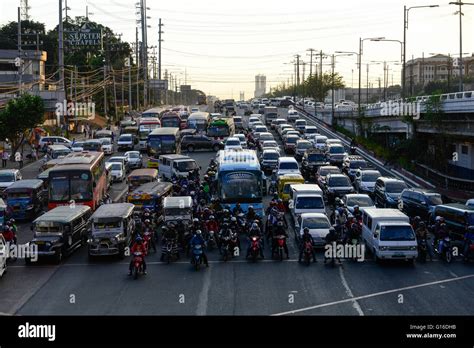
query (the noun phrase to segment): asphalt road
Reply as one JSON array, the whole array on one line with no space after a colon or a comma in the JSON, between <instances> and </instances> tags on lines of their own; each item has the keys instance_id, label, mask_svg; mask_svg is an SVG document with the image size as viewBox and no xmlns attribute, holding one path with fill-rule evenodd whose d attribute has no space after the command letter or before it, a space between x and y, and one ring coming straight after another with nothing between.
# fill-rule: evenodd
<instances>
[{"instance_id":1,"label":"asphalt road","mask_svg":"<svg viewBox=\"0 0 474 348\"><path fill-rule=\"evenodd\" d=\"M21 260L10 264L8 273L0 281L0 312L11 314L30 315L120 315L140 314L161 315L272 315L276 314L325 315L472 315L474 284L473 266L456 261L449 265L437 260L412 266L401 263L377 264L371 259L361 262L345 261L334 266L323 265L322 252L317 253L318 263L307 266L297 263L297 250L293 238L289 238L290 259L282 262L270 260L269 249L265 250L265 259L252 264L241 255L226 263L220 261L218 251L208 252L211 267L195 272L187 258L168 265L159 262L159 253L147 257L148 275L135 280L127 276L129 259L122 261L107 259L88 262L86 248L80 249L58 266L44 263L26 267ZM197 152L192 155L205 169L214 153ZM20 229L21 238L28 238L29 230L27 224ZM119 186L113 190L121 191Z\"/></svg>"}]
</instances>

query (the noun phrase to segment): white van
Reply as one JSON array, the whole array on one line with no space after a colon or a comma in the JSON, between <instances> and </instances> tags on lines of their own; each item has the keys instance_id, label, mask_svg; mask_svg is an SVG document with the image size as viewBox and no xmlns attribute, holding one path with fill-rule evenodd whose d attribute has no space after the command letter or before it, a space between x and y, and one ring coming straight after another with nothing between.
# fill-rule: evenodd
<instances>
[{"instance_id":1,"label":"white van","mask_svg":"<svg viewBox=\"0 0 474 348\"><path fill-rule=\"evenodd\" d=\"M293 184L291 188L289 204L290 213L292 217L295 224L295 229L299 229L299 217L304 213L319 213L326 214L325 205L322 191L318 185L312 184Z\"/></svg>"},{"instance_id":2,"label":"white van","mask_svg":"<svg viewBox=\"0 0 474 348\"><path fill-rule=\"evenodd\" d=\"M314 140L314 147L321 150L325 150L326 148L326 141L329 139L325 136L319 135L313 138Z\"/></svg>"},{"instance_id":3,"label":"white van","mask_svg":"<svg viewBox=\"0 0 474 348\"><path fill-rule=\"evenodd\" d=\"M281 157L278 159L277 170L277 176L283 175L286 174L301 174L298 163L294 157Z\"/></svg>"},{"instance_id":4,"label":"white van","mask_svg":"<svg viewBox=\"0 0 474 348\"><path fill-rule=\"evenodd\" d=\"M160 177L166 179L171 180L175 175L177 178L188 177L190 171L192 171L199 167L194 159L187 156L181 155L174 154L170 155L161 155L159 158L159 173Z\"/></svg>"},{"instance_id":5,"label":"white van","mask_svg":"<svg viewBox=\"0 0 474 348\"><path fill-rule=\"evenodd\" d=\"M405 260L413 262L418 255L417 248L417 242L415 234L407 216L397 209L362 208L363 216L362 237L366 244L366 248L373 253L376 261L388 259L397 260Z\"/></svg>"}]
</instances>

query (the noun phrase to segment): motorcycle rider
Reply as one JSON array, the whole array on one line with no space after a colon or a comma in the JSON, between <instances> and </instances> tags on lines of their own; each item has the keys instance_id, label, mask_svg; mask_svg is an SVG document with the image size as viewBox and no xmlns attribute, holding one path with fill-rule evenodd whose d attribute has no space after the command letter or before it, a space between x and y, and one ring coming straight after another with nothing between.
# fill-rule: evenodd
<instances>
[{"instance_id":1,"label":"motorcycle rider","mask_svg":"<svg viewBox=\"0 0 474 348\"><path fill-rule=\"evenodd\" d=\"M350 222L350 225L347 231L345 243L349 242L349 243L353 240L351 239L356 239L359 241L361 234L361 229L359 224L355 217L353 217Z\"/></svg>"},{"instance_id":2,"label":"motorcycle rider","mask_svg":"<svg viewBox=\"0 0 474 348\"><path fill-rule=\"evenodd\" d=\"M277 203L276 206L279 211L280 212L284 214L286 211L286 209L285 204L284 204L282 199L277 199Z\"/></svg>"},{"instance_id":3,"label":"motorcycle rider","mask_svg":"<svg viewBox=\"0 0 474 348\"><path fill-rule=\"evenodd\" d=\"M329 230L329 232L326 236L325 241L326 239L326 244L328 244L332 246L332 243L336 242L337 244L339 237L340 236L336 233L336 229L333 227L332 226ZM327 262L327 258L325 256L324 261L325 264ZM336 257L340 264L341 262L341 261L339 257Z\"/></svg>"},{"instance_id":4,"label":"motorcycle rider","mask_svg":"<svg viewBox=\"0 0 474 348\"><path fill-rule=\"evenodd\" d=\"M232 211L232 215L235 216L236 216L241 213L243 213L243 209L241 208L241 204L238 202Z\"/></svg>"},{"instance_id":5,"label":"motorcycle rider","mask_svg":"<svg viewBox=\"0 0 474 348\"><path fill-rule=\"evenodd\" d=\"M467 261L469 257L470 251L470 246L473 242L474 244L474 225L470 225L472 226L468 226L467 229L466 233L464 235L464 241L463 252L464 260Z\"/></svg>"},{"instance_id":6,"label":"motorcycle rider","mask_svg":"<svg viewBox=\"0 0 474 348\"><path fill-rule=\"evenodd\" d=\"M412 221L411 224L414 231L416 231L419 227L420 222L422 221L420 216L415 216Z\"/></svg>"},{"instance_id":7,"label":"motorcycle rider","mask_svg":"<svg viewBox=\"0 0 474 348\"><path fill-rule=\"evenodd\" d=\"M257 215L255 211L253 206L249 206L248 209L246 216L246 221L251 222L249 221L254 221L257 217Z\"/></svg>"},{"instance_id":8,"label":"motorcycle rider","mask_svg":"<svg viewBox=\"0 0 474 348\"><path fill-rule=\"evenodd\" d=\"M135 242L132 247L131 249L131 253L132 255L137 252L139 252L143 255L141 255L143 264L143 274L145 275L147 274L146 269L146 264L145 260L146 250L142 239L139 235L135 240ZM133 256L129 266L129 275L132 275L133 263Z\"/></svg>"},{"instance_id":9,"label":"motorcycle rider","mask_svg":"<svg viewBox=\"0 0 474 348\"><path fill-rule=\"evenodd\" d=\"M253 223L248 233L248 245L246 259L250 255L251 243L252 236L253 237L259 237L260 255L264 259L263 248L263 243L262 233L258 225L259 224Z\"/></svg>"},{"instance_id":10,"label":"motorcycle rider","mask_svg":"<svg viewBox=\"0 0 474 348\"><path fill-rule=\"evenodd\" d=\"M445 223L441 223L437 232L437 234L436 236L439 241L438 250L439 254L443 254L444 239L449 236L449 233L447 229L447 225Z\"/></svg>"},{"instance_id":11,"label":"motorcycle rider","mask_svg":"<svg viewBox=\"0 0 474 348\"><path fill-rule=\"evenodd\" d=\"M312 251L313 262L317 262L314 247L314 240L310 233L309 232L309 228L305 227L303 231L303 235L301 239L300 249L299 258L298 262L301 262L304 251L305 245L308 242L310 242L312 246L311 252Z\"/></svg>"},{"instance_id":12,"label":"motorcycle rider","mask_svg":"<svg viewBox=\"0 0 474 348\"><path fill-rule=\"evenodd\" d=\"M205 222L206 230L209 231L213 231L217 233L219 230L219 225L214 216L215 215L211 215L207 221Z\"/></svg>"},{"instance_id":13,"label":"motorcycle rider","mask_svg":"<svg viewBox=\"0 0 474 348\"><path fill-rule=\"evenodd\" d=\"M282 235L287 239L288 235L282 221L278 221L276 228L274 229L271 238L272 236L272 256L275 251L277 246L276 237ZM287 259L289 259L289 253L287 244L285 239L284 248Z\"/></svg>"},{"instance_id":14,"label":"motorcycle rider","mask_svg":"<svg viewBox=\"0 0 474 348\"><path fill-rule=\"evenodd\" d=\"M17 238L13 228L12 227L7 225L2 233L6 243L13 244L17 244Z\"/></svg>"},{"instance_id":15,"label":"motorcycle rider","mask_svg":"<svg viewBox=\"0 0 474 348\"><path fill-rule=\"evenodd\" d=\"M230 220L229 227L233 232L237 232L238 231L238 227L237 218L234 216L232 216Z\"/></svg>"},{"instance_id":16,"label":"motorcycle rider","mask_svg":"<svg viewBox=\"0 0 474 348\"><path fill-rule=\"evenodd\" d=\"M152 224L150 220L148 219L147 218L144 222L144 227L143 225L142 233L146 233L147 232L151 234L150 242L152 249L153 247L154 252L156 252L156 245L154 239L154 232Z\"/></svg>"},{"instance_id":17,"label":"motorcycle rider","mask_svg":"<svg viewBox=\"0 0 474 348\"><path fill-rule=\"evenodd\" d=\"M204 210L206 207L206 203L204 199L201 199L195 210L196 215L202 218L203 216Z\"/></svg>"},{"instance_id":18,"label":"motorcycle rider","mask_svg":"<svg viewBox=\"0 0 474 348\"><path fill-rule=\"evenodd\" d=\"M431 261L433 260L433 254L430 243L428 243L429 236L427 227L426 226L425 222L421 221L417 222L418 227L415 231L416 236L418 244L419 246L422 240L426 241L427 250Z\"/></svg>"},{"instance_id":19,"label":"motorcycle rider","mask_svg":"<svg viewBox=\"0 0 474 348\"><path fill-rule=\"evenodd\" d=\"M218 233L218 245L219 251L222 255L222 242L225 237L230 237L232 233L232 229L230 227L228 223L223 223L221 228Z\"/></svg>"},{"instance_id":20,"label":"motorcycle rider","mask_svg":"<svg viewBox=\"0 0 474 348\"><path fill-rule=\"evenodd\" d=\"M352 214L354 218L356 218L357 221L361 221L362 219L362 213L359 206L357 205L356 204L353 208L353 212Z\"/></svg>"},{"instance_id":21,"label":"motorcycle rider","mask_svg":"<svg viewBox=\"0 0 474 348\"><path fill-rule=\"evenodd\" d=\"M206 244L204 238L203 238L201 230L196 230L190 242L191 250L193 249L195 245L201 245L202 247L202 257L206 267L209 267L207 256L204 251L204 248Z\"/></svg>"}]
</instances>

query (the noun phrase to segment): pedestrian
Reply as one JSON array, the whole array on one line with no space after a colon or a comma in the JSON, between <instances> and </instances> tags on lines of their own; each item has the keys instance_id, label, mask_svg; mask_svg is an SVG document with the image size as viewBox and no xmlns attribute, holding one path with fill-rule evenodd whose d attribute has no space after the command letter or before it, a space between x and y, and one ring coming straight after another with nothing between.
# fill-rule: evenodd
<instances>
[{"instance_id":1,"label":"pedestrian","mask_svg":"<svg viewBox=\"0 0 474 348\"><path fill-rule=\"evenodd\" d=\"M88 134L87 125L84 125L83 131L84 133L84 138L87 138L87 132Z\"/></svg>"},{"instance_id":2,"label":"pedestrian","mask_svg":"<svg viewBox=\"0 0 474 348\"><path fill-rule=\"evenodd\" d=\"M4 169L7 165L7 162L10 156L9 155L7 150L4 150L2 154L2 166Z\"/></svg>"},{"instance_id":3,"label":"pedestrian","mask_svg":"<svg viewBox=\"0 0 474 348\"><path fill-rule=\"evenodd\" d=\"M15 160L19 165L20 170L23 166L23 157L21 153L20 152L16 152L15 156Z\"/></svg>"}]
</instances>

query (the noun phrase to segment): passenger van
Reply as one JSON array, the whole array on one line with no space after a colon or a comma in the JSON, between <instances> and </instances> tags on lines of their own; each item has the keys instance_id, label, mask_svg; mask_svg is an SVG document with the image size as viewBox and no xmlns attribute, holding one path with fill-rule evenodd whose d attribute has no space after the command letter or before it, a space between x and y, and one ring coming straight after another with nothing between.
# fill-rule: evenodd
<instances>
[{"instance_id":1,"label":"passenger van","mask_svg":"<svg viewBox=\"0 0 474 348\"><path fill-rule=\"evenodd\" d=\"M295 223L295 228L298 229L299 225L298 219L301 214L306 213L319 213L326 214L325 205L323 196L323 192L319 186L314 184L291 184L290 187L290 194L289 207L290 213Z\"/></svg>"},{"instance_id":2,"label":"passenger van","mask_svg":"<svg viewBox=\"0 0 474 348\"><path fill-rule=\"evenodd\" d=\"M192 197L188 196L184 196L182 197L165 197L163 201L163 221L165 224L169 222L176 222L180 218L184 224L188 226L192 225L193 217L193 206Z\"/></svg>"},{"instance_id":3,"label":"passenger van","mask_svg":"<svg viewBox=\"0 0 474 348\"><path fill-rule=\"evenodd\" d=\"M63 158L73 151L69 148L63 145L49 145L47 148L47 154L49 159L56 159Z\"/></svg>"},{"instance_id":4,"label":"passenger van","mask_svg":"<svg viewBox=\"0 0 474 348\"><path fill-rule=\"evenodd\" d=\"M190 171L192 171L199 167L194 159L187 156L173 154L175 155L163 155L159 157L159 175L161 178L171 180L175 175L177 178L188 177Z\"/></svg>"},{"instance_id":5,"label":"passenger van","mask_svg":"<svg viewBox=\"0 0 474 348\"><path fill-rule=\"evenodd\" d=\"M32 220L43 210L46 202L46 193L44 190L44 182L39 179L32 179L28 180L21 180L14 183L9 187L5 191L7 201L8 213L9 217L21 220Z\"/></svg>"},{"instance_id":6,"label":"passenger van","mask_svg":"<svg viewBox=\"0 0 474 348\"><path fill-rule=\"evenodd\" d=\"M408 217L397 209L383 208L361 208L363 214L362 237L365 242L366 248L373 253L376 261L389 259L394 260L405 260L413 262L418 255L416 237Z\"/></svg>"},{"instance_id":7,"label":"passenger van","mask_svg":"<svg viewBox=\"0 0 474 348\"><path fill-rule=\"evenodd\" d=\"M128 177L127 180L129 191L130 192L142 185L150 182L154 182L158 181L158 170L149 168L150 169L137 169L131 172Z\"/></svg>"},{"instance_id":8,"label":"passenger van","mask_svg":"<svg viewBox=\"0 0 474 348\"><path fill-rule=\"evenodd\" d=\"M92 209L86 205L69 205L65 206L59 206L38 217L33 223L31 228L34 233L34 237L30 243L37 245L39 258L44 257L54 258L56 263L60 263L64 256L69 255L83 244L87 244L87 236L89 228L89 220L92 214ZM25 260L27 263L31 262L30 258Z\"/></svg>"},{"instance_id":9,"label":"passenger van","mask_svg":"<svg viewBox=\"0 0 474 348\"><path fill-rule=\"evenodd\" d=\"M88 253L89 257L105 255L117 255L122 259L125 255L125 248L130 245L135 225L133 217L134 205L129 203L116 203L112 204L106 204L99 207L91 217L91 223L92 227L91 234L88 240Z\"/></svg>"}]
</instances>

